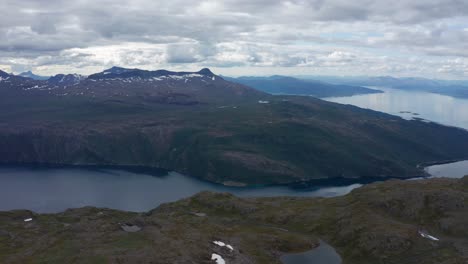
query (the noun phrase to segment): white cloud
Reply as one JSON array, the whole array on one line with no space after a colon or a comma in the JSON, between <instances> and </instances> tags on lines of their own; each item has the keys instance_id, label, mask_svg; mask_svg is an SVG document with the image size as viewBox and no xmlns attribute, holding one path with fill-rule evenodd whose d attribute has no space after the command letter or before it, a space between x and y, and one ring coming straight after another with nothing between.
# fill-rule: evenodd
<instances>
[{"instance_id":1,"label":"white cloud","mask_svg":"<svg viewBox=\"0 0 468 264\"><path fill-rule=\"evenodd\" d=\"M335 0L255 0L207 0L196 2L185 0L161 1L137 0L133 1L113 0L94 1L88 0L67 1L51 0L2 0L0 4L0 65L7 65L11 70L33 69L43 74L73 71L87 73L113 65L144 68L178 68L215 67L222 73L241 73L251 69L267 74L267 69L272 73L353 74L439 76L445 78L467 78L466 64L453 62L455 58L468 59L468 2L456 0L419 0L407 1L363 0L357 1Z\"/></svg>"}]
</instances>

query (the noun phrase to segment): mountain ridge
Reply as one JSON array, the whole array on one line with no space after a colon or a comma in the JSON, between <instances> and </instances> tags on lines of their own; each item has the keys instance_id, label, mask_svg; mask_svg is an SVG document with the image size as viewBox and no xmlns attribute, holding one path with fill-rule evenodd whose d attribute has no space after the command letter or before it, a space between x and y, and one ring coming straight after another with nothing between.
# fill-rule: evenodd
<instances>
[{"instance_id":1,"label":"mountain ridge","mask_svg":"<svg viewBox=\"0 0 468 264\"><path fill-rule=\"evenodd\" d=\"M40 76L35 74L31 71L25 71L27 72L23 72L19 74L18 75L18 76L30 78L36 80L47 80L51 77L49 76Z\"/></svg>"},{"instance_id":2,"label":"mountain ridge","mask_svg":"<svg viewBox=\"0 0 468 264\"><path fill-rule=\"evenodd\" d=\"M256 89L273 94L304 95L314 96L319 98L341 96L350 96L360 94L367 94L380 93L383 91L358 86L344 85L337 85L315 80L304 80L288 76L274 75L267 77L259 77L249 76L233 78L225 77L230 81L239 83L256 88Z\"/></svg>"}]
</instances>

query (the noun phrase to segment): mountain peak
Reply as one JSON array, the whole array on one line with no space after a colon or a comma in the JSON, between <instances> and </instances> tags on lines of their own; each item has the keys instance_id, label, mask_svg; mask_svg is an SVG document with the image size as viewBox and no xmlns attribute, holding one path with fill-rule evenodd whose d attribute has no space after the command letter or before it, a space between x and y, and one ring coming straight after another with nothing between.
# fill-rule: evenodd
<instances>
[{"instance_id":1,"label":"mountain peak","mask_svg":"<svg viewBox=\"0 0 468 264\"><path fill-rule=\"evenodd\" d=\"M61 85L74 85L80 83L86 77L78 74L58 74L54 76L53 76L48 79L48 81L50 84Z\"/></svg>"},{"instance_id":2,"label":"mountain peak","mask_svg":"<svg viewBox=\"0 0 468 264\"><path fill-rule=\"evenodd\" d=\"M0 77L9 77L10 75L8 73L1 70L0 71Z\"/></svg>"},{"instance_id":3,"label":"mountain peak","mask_svg":"<svg viewBox=\"0 0 468 264\"><path fill-rule=\"evenodd\" d=\"M214 75L212 71L208 68L204 68L202 69L197 73L204 75Z\"/></svg>"},{"instance_id":4,"label":"mountain peak","mask_svg":"<svg viewBox=\"0 0 468 264\"><path fill-rule=\"evenodd\" d=\"M119 74L130 71L134 70L135 69L131 69L115 66L112 67L103 71L104 74Z\"/></svg>"},{"instance_id":5,"label":"mountain peak","mask_svg":"<svg viewBox=\"0 0 468 264\"><path fill-rule=\"evenodd\" d=\"M19 76L29 78L36 80L46 80L50 78L49 76L41 76L34 74L30 69L29 71L23 72L18 75Z\"/></svg>"}]
</instances>

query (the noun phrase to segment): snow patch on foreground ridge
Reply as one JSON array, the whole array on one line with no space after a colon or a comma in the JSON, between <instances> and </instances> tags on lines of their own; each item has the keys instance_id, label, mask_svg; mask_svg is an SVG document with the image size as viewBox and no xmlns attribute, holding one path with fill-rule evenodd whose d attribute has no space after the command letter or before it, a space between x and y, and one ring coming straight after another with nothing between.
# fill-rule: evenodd
<instances>
[{"instance_id":1,"label":"snow patch on foreground ridge","mask_svg":"<svg viewBox=\"0 0 468 264\"><path fill-rule=\"evenodd\" d=\"M226 247L232 251L235 249L230 245L228 244L223 243L225 242L217 241L213 241L213 243L221 247Z\"/></svg>"},{"instance_id":2,"label":"snow patch on foreground ridge","mask_svg":"<svg viewBox=\"0 0 468 264\"><path fill-rule=\"evenodd\" d=\"M215 260L217 264L223 264L227 263L225 261L220 255L213 253L211 259L211 260Z\"/></svg>"},{"instance_id":3,"label":"snow patch on foreground ridge","mask_svg":"<svg viewBox=\"0 0 468 264\"><path fill-rule=\"evenodd\" d=\"M224 259L219 255L215 253L213 253L211 259L211 260L215 260L217 264L224 264L226 263ZM225 247L229 249L231 251L235 250L234 249L232 246L221 241L213 241L214 244L221 247Z\"/></svg>"},{"instance_id":4,"label":"snow patch on foreground ridge","mask_svg":"<svg viewBox=\"0 0 468 264\"><path fill-rule=\"evenodd\" d=\"M423 237L429 239L433 241L439 241L439 239L424 232L420 231L419 230L419 234Z\"/></svg>"}]
</instances>

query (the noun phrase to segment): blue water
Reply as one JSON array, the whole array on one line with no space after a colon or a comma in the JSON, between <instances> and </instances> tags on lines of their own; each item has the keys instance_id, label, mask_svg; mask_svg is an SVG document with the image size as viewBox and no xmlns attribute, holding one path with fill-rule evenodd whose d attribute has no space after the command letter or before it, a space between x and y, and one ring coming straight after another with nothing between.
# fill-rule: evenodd
<instances>
[{"instance_id":1,"label":"blue water","mask_svg":"<svg viewBox=\"0 0 468 264\"><path fill-rule=\"evenodd\" d=\"M466 175L468 175L468 161L458 161L460 162L455 162L453 163L436 165L428 167L425 170L433 177L441 177L456 178L460 178Z\"/></svg>"},{"instance_id":2,"label":"blue water","mask_svg":"<svg viewBox=\"0 0 468 264\"><path fill-rule=\"evenodd\" d=\"M415 91L406 91L402 90L378 87L373 87L383 91L385 93L374 94L358 95L347 97L336 97L324 98L324 100L344 104L351 104L363 108L370 109L400 116L406 119L411 119L417 117L450 126L454 126L468 129L468 100L430 93Z\"/></svg>"},{"instance_id":3,"label":"blue water","mask_svg":"<svg viewBox=\"0 0 468 264\"><path fill-rule=\"evenodd\" d=\"M306 189L295 189L283 186L257 187L253 188L231 187L210 183L172 172L162 176L154 176L149 174L110 169L56 168L43 169L19 167L15 168L7 167L0 168L0 211L16 209L26 209L42 213L50 213L63 211L69 208L88 206L104 207L123 210L139 212L151 210L162 203L171 202L191 196L202 191L229 192L242 197L269 196L307 196L311 197L320 196L327 197L343 195L362 185L354 184L346 186L317 186Z\"/></svg>"},{"instance_id":4,"label":"blue water","mask_svg":"<svg viewBox=\"0 0 468 264\"><path fill-rule=\"evenodd\" d=\"M316 248L312 250L302 253L292 254L288 254L281 257L282 263L287 264L309 264L307 263L314 264L341 264L342 260L338 253L335 250L335 249L320 239L320 245Z\"/></svg>"}]
</instances>

